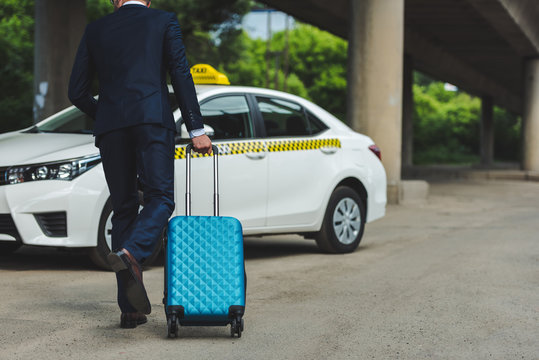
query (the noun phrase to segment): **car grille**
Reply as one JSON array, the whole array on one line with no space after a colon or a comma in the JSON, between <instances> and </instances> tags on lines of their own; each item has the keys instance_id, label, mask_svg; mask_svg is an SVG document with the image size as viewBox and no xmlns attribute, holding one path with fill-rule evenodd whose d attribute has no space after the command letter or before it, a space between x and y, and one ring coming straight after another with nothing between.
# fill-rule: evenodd
<instances>
[{"instance_id":1,"label":"car grille","mask_svg":"<svg viewBox=\"0 0 539 360\"><path fill-rule=\"evenodd\" d=\"M0 214L0 234L6 234L15 237L16 239L20 239L20 236L18 232L12 217L10 214Z\"/></svg>"},{"instance_id":2,"label":"car grille","mask_svg":"<svg viewBox=\"0 0 539 360\"><path fill-rule=\"evenodd\" d=\"M37 221L45 235L49 237L67 237L67 231L66 212L51 212L49 213L44 213L34 214Z\"/></svg>"},{"instance_id":3,"label":"car grille","mask_svg":"<svg viewBox=\"0 0 539 360\"><path fill-rule=\"evenodd\" d=\"M7 179L6 177L8 168L6 167L0 167L0 186L3 185L7 184Z\"/></svg>"}]
</instances>

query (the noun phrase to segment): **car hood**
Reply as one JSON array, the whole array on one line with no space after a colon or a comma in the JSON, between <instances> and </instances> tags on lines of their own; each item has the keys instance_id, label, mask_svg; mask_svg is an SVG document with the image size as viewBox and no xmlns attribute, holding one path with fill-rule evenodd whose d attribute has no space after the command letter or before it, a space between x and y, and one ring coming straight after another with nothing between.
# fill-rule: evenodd
<instances>
[{"instance_id":1,"label":"car hood","mask_svg":"<svg viewBox=\"0 0 539 360\"><path fill-rule=\"evenodd\" d=\"M80 134L42 133L26 133L19 131L0 135L0 166L7 166L31 164L71 159L85 156L98 154L99 150L94 145L94 140L92 135Z\"/></svg>"}]
</instances>

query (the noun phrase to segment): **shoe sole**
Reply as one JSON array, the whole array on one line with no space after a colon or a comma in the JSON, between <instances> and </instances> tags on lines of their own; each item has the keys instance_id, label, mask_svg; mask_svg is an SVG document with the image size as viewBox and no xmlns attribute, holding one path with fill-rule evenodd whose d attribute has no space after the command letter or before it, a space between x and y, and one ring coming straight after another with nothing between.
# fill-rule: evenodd
<instances>
[{"instance_id":1,"label":"shoe sole","mask_svg":"<svg viewBox=\"0 0 539 360\"><path fill-rule=\"evenodd\" d=\"M107 258L108 261L111 267L121 278L122 282L126 286L125 290L126 296L130 304L138 311L144 314L151 314L151 306L145 289L142 283L137 280L135 276L121 258L121 257L114 253L110 253Z\"/></svg>"}]
</instances>

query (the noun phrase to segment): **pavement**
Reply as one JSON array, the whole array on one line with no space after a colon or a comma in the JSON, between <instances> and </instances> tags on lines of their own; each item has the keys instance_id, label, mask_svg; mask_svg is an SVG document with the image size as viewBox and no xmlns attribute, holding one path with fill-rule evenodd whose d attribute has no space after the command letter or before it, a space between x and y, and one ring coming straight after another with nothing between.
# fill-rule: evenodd
<instances>
[{"instance_id":1,"label":"pavement","mask_svg":"<svg viewBox=\"0 0 539 360\"><path fill-rule=\"evenodd\" d=\"M345 255L327 255L319 253L314 243L292 235L245 239L248 284L245 331L241 339L230 338L228 327L180 328L178 339L168 339L162 300L163 268L158 264L145 272L145 279L153 309L147 324L128 330L119 328L119 315L116 304L114 275L94 268L84 255L39 248L22 248L15 254L0 257L0 359L309 359L539 359L539 183L519 181L461 181L448 183L431 183L428 201L422 204L390 205L386 217L368 225L358 252Z\"/></svg>"}]
</instances>

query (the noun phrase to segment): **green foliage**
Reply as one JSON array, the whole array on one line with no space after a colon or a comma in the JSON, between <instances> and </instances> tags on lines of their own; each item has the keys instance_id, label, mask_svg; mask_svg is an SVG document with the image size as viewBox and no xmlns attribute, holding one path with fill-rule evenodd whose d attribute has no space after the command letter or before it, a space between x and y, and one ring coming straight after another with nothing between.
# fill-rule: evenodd
<instances>
[{"instance_id":1,"label":"green foliage","mask_svg":"<svg viewBox=\"0 0 539 360\"><path fill-rule=\"evenodd\" d=\"M33 33L34 29L33 8L34 0L3 0L0 6L0 64L3 64L0 68L0 133L31 125L33 121L32 109L33 99Z\"/></svg>"},{"instance_id":2,"label":"green foliage","mask_svg":"<svg viewBox=\"0 0 539 360\"><path fill-rule=\"evenodd\" d=\"M295 74L304 84L310 99L342 119L346 110L346 77L347 55L347 41L310 25L300 24L289 33L289 53L290 73ZM285 41L285 32L275 33L272 43L272 51L280 51L284 49Z\"/></svg>"},{"instance_id":3,"label":"green foliage","mask_svg":"<svg viewBox=\"0 0 539 360\"><path fill-rule=\"evenodd\" d=\"M284 65L285 31L274 34L271 43L272 58L269 63L269 84L266 84L267 69L266 60L267 42L249 38L245 32L238 27L242 14L246 13L252 5L251 0L154 0L152 7L176 13L182 30L190 64L209 63L226 73L232 84L239 85L284 89ZM476 163L479 157L479 131L481 108L480 100L463 92L446 91L443 84L424 74L414 72L414 164L448 163ZM309 25L300 24L289 32L289 65L285 91L310 99L344 120L346 106L346 78L347 44L344 40ZM3 0L0 5L0 133L32 124L33 84L33 54L34 0ZM494 111L495 145L495 158L504 161L516 161L520 160L521 136L521 118L495 106ZM108 0L87 0L87 21L92 21L114 11ZM275 56L279 65L276 70ZM274 77L277 70L277 85Z\"/></svg>"},{"instance_id":4,"label":"green foliage","mask_svg":"<svg viewBox=\"0 0 539 360\"><path fill-rule=\"evenodd\" d=\"M263 87L265 80L265 68L264 64L265 44L262 40L253 40L242 30L229 29L221 34L220 38L220 42L216 50L219 55L215 60L215 66L225 73L229 78L232 84L237 85Z\"/></svg>"},{"instance_id":5,"label":"green foliage","mask_svg":"<svg viewBox=\"0 0 539 360\"><path fill-rule=\"evenodd\" d=\"M480 106L480 99L472 97L465 93L445 91L443 82L432 82L429 86L414 85L413 89L415 106L414 113L414 163L418 164L435 163L458 163L464 161L476 161L478 152Z\"/></svg>"},{"instance_id":6,"label":"green foliage","mask_svg":"<svg viewBox=\"0 0 539 360\"><path fill-rule=\"evenodd\" d=\"M90 22L94 21L108 14L113 12L114 9L109 0L86 0L86 9L87 21Z\"/></svg>"},{"instance_id":7,"label":"green foliage","mask_svg":"<svg viewBox=\"0 0 539 360\"><path fill-rule=\"evenodd\" d=\"M286 91L311 100L343 119L345 114L346 103L346 68L347 44L344 40L311 26L301 24L289 32L289 69L286 84ZM266 85L266 57L267 45L266 41L250 39L242 30L232 30L225 34L221 34L218 50L219 56L216 64L219 69L228 75L233 84L249 86L258 86L284 90L284 71L285 31L277 32L272 38L270 51L278 56L277 85L275 81L276 56L272 55L269 62L269 83Z\"/></svg>"},{"instance_id":8,"label":"green foliage","mask_svg":"<svg viewBox=\"0 0 539 360\"><path fill-rule=\"evenodd\" d=\"M504 109L495 106L493 115L494 119L494 135L495 139L494 148L494 155L496 159L503 161L520 161L522 148L521 131L521 117Z\"/></svg>"},{"instance_id":9,"label":"green foliage","mask_svg":"<svg viewBox=\"0 0 539 360\"><path fill-rule=\"evenodd\" d=\"M33 71L34 49L34 0L1 0L0 5L0 62L2 66L0 70L0 133L22 128L31 125L33 121ZM187 49L189 63L194 64L200 58L212 60L219 56L209 31L233 29L239 22L242 15L250 9L251 0L154 0L152 7L177 13ZM87 21L93 21L112 12L113 8L108 0L87 0Z\"/></svg>"},{"instance_id":10,"label":"green foliage","mask_svg":"<svg viewBox=\"0 0 539 360\"><path fill-rule=\"evenodd\" d=\"M176 13L178 18L187 51L188 62L192 65L202 62L210 63L214 63L219 56L216 51L216 47L210 33L216 31L225 32L229 29L234 29L240 22L243 15L249 11L252 5L251 0L158 0L152 3L152 7Z\"/></svg>"},{"instance_id":11,"label":"green foliage","mask_svg":"<svg viewBox=\"0 0 539 360\"><path fill-rule=\"evenodd\" d=\"M188 63L193 64L201 62L214 63L218 55L210 32L218 31L221 32L233 29L239 24L243 15L250 10L252 4L250 0L153 0L151 6L153 8L168 11L176 14L181 28L183 38L187 51ZM113 7L108 0L87 0L87 12L89 21L93 21L113 11Z\"/></svg>"},{"instance_id":12,"label":"green foliage","mask_svg":"<svg viewBox=\"0 0 539 360\"><path fill-rule=\"evenodd\" d=\"M435 81L425 81L425 77L414 77L417 81L413 88L414 96L414 164L465 163L470 164L479 162L481 105L480 99L463 92L445 91L443 82ZM502 109L495 107L494 112L495 140L495 158L499 160L512 161L518 161L520 157L520 118Z\"/></svg>"}]
</instances>

